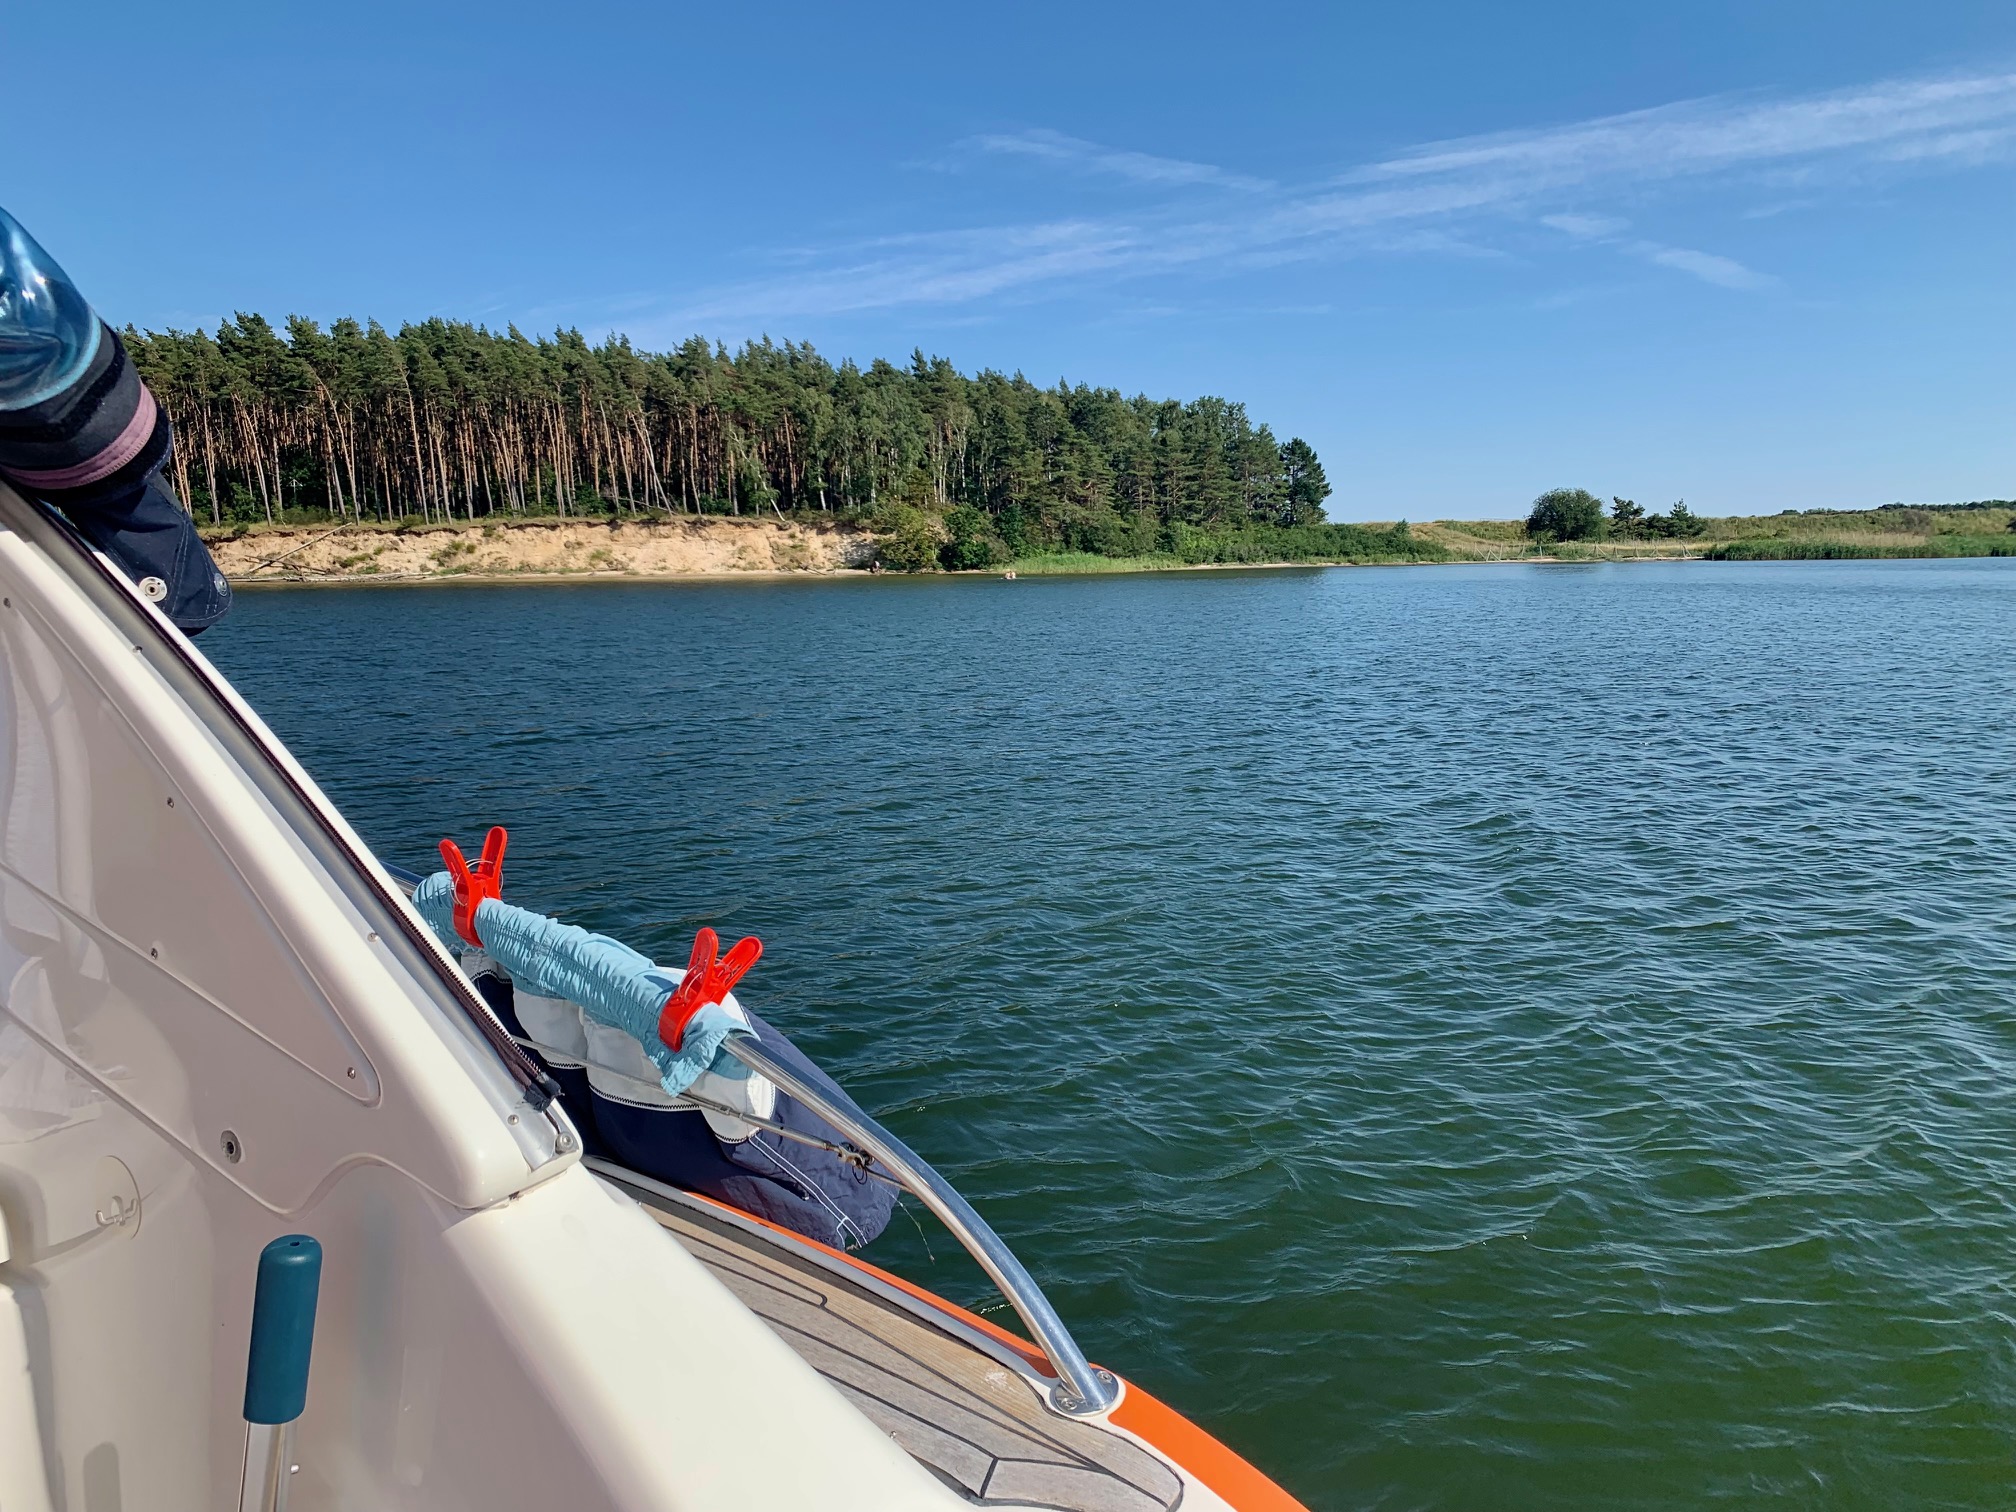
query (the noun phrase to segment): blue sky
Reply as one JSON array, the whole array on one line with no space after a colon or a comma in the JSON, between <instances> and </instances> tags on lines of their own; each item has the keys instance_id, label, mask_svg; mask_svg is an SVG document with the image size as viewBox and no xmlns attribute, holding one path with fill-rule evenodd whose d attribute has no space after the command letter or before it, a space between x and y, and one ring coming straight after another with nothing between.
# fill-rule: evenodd
<instances>
[{"instance_id":1,"label":"blue sky","mask_svg":"<svg viewBox=\"0 0 2016 1512\"><path fill-rule=\"evenodd\" d=\"M909 353L1161 394L1223 393L1324 456L1337 518L1508 516L1557 483L1716 513L2016 496L2016 4L2000 3L1424 3L1377 6L514 5L9 6L0 17L13 131L0 197L66 265L108 319L154 326L208 324L234 309L399 321L432 315L629 333L641 346L768 333L862 360Z\"/></svg>"}]
</instances>

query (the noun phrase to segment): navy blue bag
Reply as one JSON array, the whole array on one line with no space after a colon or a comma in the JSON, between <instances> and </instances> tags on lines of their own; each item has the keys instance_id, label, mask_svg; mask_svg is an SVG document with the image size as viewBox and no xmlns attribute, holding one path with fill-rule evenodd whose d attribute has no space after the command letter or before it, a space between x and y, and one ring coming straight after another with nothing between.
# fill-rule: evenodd
<instances>
[{"instance_id":1,"label":"navy blue bag","mask_svg":"<svg viewBox=\"0 0 2016 1512\"><path fill-rule=\"evenodd\" d=\"M597 1128L612 1160L669 1184L706 1195L837 1249L856 1249L870 1242L885 1229L894 1209L897 1190L831 1152L761 1128L738 1142L719 1139L701 1112L648 1107L616 1100L597 1090L592 1094ZM780 1032L750 1012L749 1025L765 1049L841 1103L852 1105L843 1090ZM779 1088L770 1121L802 1134L838 1145L844 1136Z\"/></svg>"},{"instance_id":2,"label":"navy blue bag","mask_svg":"<svg viewBox=\"0 0 2016 1512\"><path fill-rule=\"evenodd\" d=\"M544 1062L562 1088L561 1100L583 1138L585 1150L655 1180L714 1199L834 1248L856 1250L881 1234L894 1211L897 1190L829 1151L759 1127L740 1141L720 1139L702 1111L625 1101L590 1086L586 1070L577 1065L557 1065L525 1034L512 1003L513 987L501 971L490 967L473 980L513 1036ZM748 1012L749 1026L768 1051L842 1104L853 1105L843 1090L776 1028ZM844 1143L842 1135L779 1088L769 1122L829 1143Z\"/></svg>"}]
</instances>

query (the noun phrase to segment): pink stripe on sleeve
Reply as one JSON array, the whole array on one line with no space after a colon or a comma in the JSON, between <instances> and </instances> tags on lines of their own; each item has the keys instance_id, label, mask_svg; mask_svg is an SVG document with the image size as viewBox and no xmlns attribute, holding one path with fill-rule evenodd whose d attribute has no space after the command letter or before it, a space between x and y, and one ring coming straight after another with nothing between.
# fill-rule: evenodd
<instances>
[{"instance_id":1,"label":"pink stripe on sleeve","mask_svg":"<svg viewBox=\"0 0 2016 1512\"><path fill-rule=\"evenodd\" d=\"M150 390L142 383L139 401L133 417L116 438L92 457L83 462L62 469L44 470L7 469L7 477L33 489L54 491L81 487L102 480L130 462L145 446L153 431L157 415L157 404Z\"/></svg>"}]
</instances>

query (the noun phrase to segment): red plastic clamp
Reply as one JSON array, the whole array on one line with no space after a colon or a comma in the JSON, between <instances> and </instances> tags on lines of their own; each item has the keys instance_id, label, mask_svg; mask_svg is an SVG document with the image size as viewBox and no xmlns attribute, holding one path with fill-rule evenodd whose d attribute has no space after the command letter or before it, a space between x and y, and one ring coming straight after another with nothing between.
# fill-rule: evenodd
<instances>
[{"instance_id":1,"label":"red plastic clamp","mask_svg":"<svg viewBox=\"0 0 2016 1512\"><path fill-rule=\"evenodd\" d=\"M485 898L501 899L501 874L509 834L502 826L489 829L478 863L471 868L453 839L443 838L438 848L452 880L455 895L454 924L457 934L473 946L482 947L475 926L476 911Z\"/></svg>"},{"instance_id":2,"label":"red plastic clamp","mask_svg":"<svg viewBox=\"0 0 2016 1512\"><path fill-rule=\"evenodd\" d=\"M760 940L752 936L739 940L726 955L717 958L719 939L712 927L703 927L697 932L684 977L661 1009L658 1027L660 1039L675 1052L681 1050L685 1026L705 1006L719 1003L760 958L763 948Z\"/></svg>"}]
</instances>

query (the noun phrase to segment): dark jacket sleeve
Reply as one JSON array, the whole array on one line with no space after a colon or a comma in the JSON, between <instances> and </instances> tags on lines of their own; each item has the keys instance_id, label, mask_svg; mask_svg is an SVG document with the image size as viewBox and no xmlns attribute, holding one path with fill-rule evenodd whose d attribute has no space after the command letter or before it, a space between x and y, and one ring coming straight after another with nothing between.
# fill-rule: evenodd
<instances>
[{"instance_id":1,"label":"dark jacket sleeve","mask_svg":"<svg viewBox=\"0 0 2016 1512\"><path fill-rule=\"evenodd\" d=\"M18 488L62 510L90 542L114 561L176 626L193 635L223 617L232 603L229 586L210 558L192 520L160 476L173 442L169 420L133 367L117 334L105 325L93 359L74 383L39 404L0 412L0 473Z\"/></svg>"}]
</instances>

